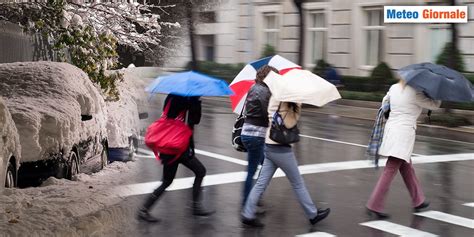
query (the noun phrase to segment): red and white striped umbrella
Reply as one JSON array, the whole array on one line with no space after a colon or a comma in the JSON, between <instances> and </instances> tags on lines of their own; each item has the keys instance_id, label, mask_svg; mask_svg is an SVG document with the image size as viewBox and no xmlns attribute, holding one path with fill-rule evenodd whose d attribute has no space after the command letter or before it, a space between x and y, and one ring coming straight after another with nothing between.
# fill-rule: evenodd
<instances>
[{"instance_id":1,"label":"red and white striped umbrella","mask_svg":"<svg viewBox=\"0 0 474 237\"><path fill-rule=\"evenodd\" d=\"M246 65L234 79L230 84L230 88L234 91L234 95L230 96L231 101L232 105L232 109L234 113L240 114L243 108L246 99L247 93L254 84L255 83L256 75L258 70L265 65L271 66L277 69L281 75L293 69L301 69L301 66L298 65L278 55L275 55L257 60Z\"/></svg>"}]
</instances>

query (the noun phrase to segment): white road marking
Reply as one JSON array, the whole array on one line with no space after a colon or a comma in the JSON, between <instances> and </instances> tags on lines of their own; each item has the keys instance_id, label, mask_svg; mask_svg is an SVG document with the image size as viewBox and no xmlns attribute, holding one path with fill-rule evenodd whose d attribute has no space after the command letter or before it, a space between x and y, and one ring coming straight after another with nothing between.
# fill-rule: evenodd
<instances>
[{"instance_id":1,"label":"white road marking","mask_svg":"<svg viewBox=\"0 0 474 237\"><path fill-rule=\"evenodd\" d=\"M373 221L362 223L360 223L360 225L365 226L376 229L393 234L400 236L421 237L433 237L438 236L427 232L426 232L415 229L401 225L386 221L380 221Z\"/></svg>"},{"instance_id":2,"label":"white road marking","mask_svg":"<svg viewBox=\"0 0 474 237\"><path fill-rule=\"evenodd\" d=\"M248 162L244 160L239 159L227 156L214 153L201 150L197 149L195 149L195 153L198 154L214 158L221 160L227 161L233 163L245 166L247 166Z\"/></svg>"},{"instance_id":3,"label":"white road marking","mask_svg":"<svg viewBox=\"0 0 474 237\"><path fill-rule=\"evenodd\" d=\"M369 147L367 145L359 144L355 143L347 142L336 140L324 138L312 136L301 134L299 135L302 137L313 139L330 142L347 145L355 146L365 148ZM414 153L411 153L415 156L422 156L422 155Z\"/></svg>"},{"instance_id":4,"label":"white road marking","mask_svg":"<svg viewBox=\"0 0 474 237\"><path fill-rule=\"evenodd\" d=\"M314 233L310 233L297 235L294 237L336 237L336 235L334 235L324 232L312 232Z\"/></svg>"},{"instance_id":5,"label":"white road marking","mask_svg":"<svg viewBox=\"0 0 474 237\"><path fill-rule=\"evenodd\" d=\"M426 217L428 218L437 220L448 223L465 227L472 229L474 229L474 220L472 219L462 217L449 214L437 211L425 211L427 212L415 213L415 215Z\"/></svg>"},{"instance_id":6,"label":"white road marking","mask_svg":"<svg viewBox=\"0 0 474 237\"><path fill-rule=\"evenodd\" d=\"M464 206L473 207L474 207L474 203L467 203L463 204Z\"/></svg>"},{"instance_id":7,"label":"white road marking","mask_svg":"<svg viewBox=\"0 0 474 237\"><path fill-rule=\"evenodd\" d=\"M222 160L233 163L238 164L243 166L247 166L248 162L247 161L231 157L215 153L197 149L195 149L195 153L198 154L205 156L210 157L217 159ZM144 153L149 155L147 156L142 156L140 157L147 158L155 158L154 153L151 151L143 149L140 149L139 152Z\"/></svg>"},{"instance_id":8,"label":"white road marking","mask_svg":"<svg viewBox=\"0 0 474 237\"><path fill-rule=\"evenodd\" d=\"M306 165L299 166L300 174L311 174L335 171L349 170L369 168L373 167L372 162L367 160L357 160L355 161L348 161L325 163ZM243 182L246 177L247 172L241 171L243 172L234 172L210 175L206 176L203 183L203 186L210 186L224 184ZM148 183L143 183L120 186L116 187L116 193L122 196L127 196L140 195L150 193L162 183L160 182L146 182ZM474 160L474 153L468 153L466 154L461 154L441 155L431 156L413 157L412 161L416 164L431 163L457 161ZM175 179L172 185L166 190L178 190L191 188L195 177L188 177ZM276 178L285 176L284 172L278 169L273 178ZM386 159L382 159L380 162L380 166L384 166Z\"/></svg>"}]
</instances>

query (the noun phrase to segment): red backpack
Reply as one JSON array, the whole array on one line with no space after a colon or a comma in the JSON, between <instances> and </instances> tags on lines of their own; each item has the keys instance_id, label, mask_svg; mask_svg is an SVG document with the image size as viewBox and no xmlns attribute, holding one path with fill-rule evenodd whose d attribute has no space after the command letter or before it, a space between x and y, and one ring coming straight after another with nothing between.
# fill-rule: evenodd
<instances>
[{"instance_id":1,"label":"red backpack","mask_svg":"<svg viewBox=\"0 0 474 237\"><path fill-rule=\"evenodd\" d=\"M168 163L171 163L177 159L188 149L192 132L191 128L184 123L185 117L185 112L183 112L177 117L175 119L167 118L168 113L171 102L171 100L165 107L164 111L160 119L152 123L147 129L145 137L145 144L155 153L156 159L160 160L159 153L172 155L176 154L175 158Z\"/></svg>"}]
</instances>

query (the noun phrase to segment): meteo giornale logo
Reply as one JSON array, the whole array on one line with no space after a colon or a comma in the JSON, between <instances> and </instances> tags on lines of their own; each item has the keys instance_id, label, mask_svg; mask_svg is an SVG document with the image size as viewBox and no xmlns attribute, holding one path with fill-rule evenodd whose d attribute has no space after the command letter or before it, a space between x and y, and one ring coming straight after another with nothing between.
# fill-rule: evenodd
<instances>
[{"instance_id":1,"label":"meteo giornale logo","mask_svg":"<svg viewBox=\"0 0 474 237\"><path fill-rule=\"evenodd\" d=\"M384 22L387 23L468 23L468 6L384 6Z\"/></svg>"}]
</instances>

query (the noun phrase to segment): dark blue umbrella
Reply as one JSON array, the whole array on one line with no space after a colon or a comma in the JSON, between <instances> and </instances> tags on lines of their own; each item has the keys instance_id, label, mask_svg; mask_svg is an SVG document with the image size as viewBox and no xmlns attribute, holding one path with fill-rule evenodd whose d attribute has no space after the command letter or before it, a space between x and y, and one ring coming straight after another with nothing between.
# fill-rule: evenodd
<instances>
[{"instance_id":1,"label":"dark blue umbrella","mask_svg":"<svg viewBox=\"0 0 474 237\"><path fill-rule=\"evenodd\" d=\"M187 71L185 72L177 73L165 76L159 77L152 82L146 89L147 92L154 93L171 94L189 97L192 96L225 96L232 95L233 91L229 87L225 81L221 80L193 71Z\"/></svg>"},{"instance_id":2,"label":"dark blue umbrella","mask_svg":"<svg viewBox=\"0 0 474 237\"><path fill-rule=\"evenodd\" d=\"M474 86L460 73L447 67L430 63L421 63L419 64L415 64L404 67L398 70L398 72L402 79L406 81L408 85L412 86L416 90L424 92L427 96L435 100L451 101L458 102L468 102L474 100Z\"/></svg>"}]
</instances>

